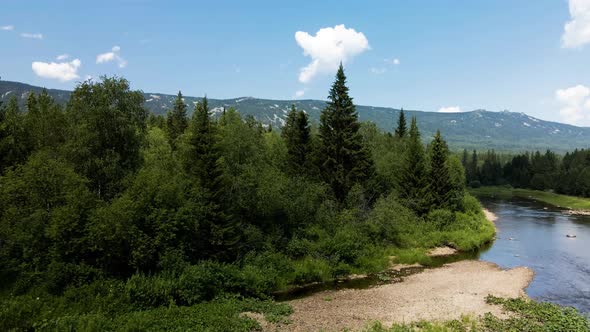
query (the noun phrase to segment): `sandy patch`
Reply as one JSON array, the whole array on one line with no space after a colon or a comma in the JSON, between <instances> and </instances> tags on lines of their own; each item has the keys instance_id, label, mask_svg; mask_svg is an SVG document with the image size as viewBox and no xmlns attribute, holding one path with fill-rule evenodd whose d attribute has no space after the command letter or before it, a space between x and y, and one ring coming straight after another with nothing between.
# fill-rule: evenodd
<instances>
[{"instance_id":1,"label":"sandy patch","mask_svg":"<svg viewBox=\"0 0 590 332\"><path fill-rule=\"evenodd\" d=\"M498 218L495 214L487 209L484 208L482 209L487 219L492 222L495 222Z\"/></svg>"},{"instance_id":2,"label":"sandy patch","mask_svg":"<svg viewBox=\"0 0 590 332\"><path fill-rule=\"evenodd\" d=\"M295 311L290 318L292 323L281 328L290 331L315 331L319 330L338 331L346 328L359 329L374 321L380 321L388 326L395 322L407 322L423 320L446 320L460 318L461 315L481 315L487 312L502 316L501 308L485 303L485 297L489 294L504 297L513 297L526 296L524 290L533 278L533 271L527 268L521 267L508 270L503 270L493 263L472 260L453 263L434 269L428 269L421 273L409 276L401 283L390 284L359 290L351 289L321 292L305 298L289 301Z\"/></svg>"},{"instance_id":3,"label":"sandy patch","mask_svg":"<svg viewBox=\"0 0 590 332\"><path fill-rule=\"evenodd\" d=\"M426 254L431 257L443 256L447 256L456 254L458 252L456 249L449 247L437 247L432 249Z\"/></svg>"}]
</instances>

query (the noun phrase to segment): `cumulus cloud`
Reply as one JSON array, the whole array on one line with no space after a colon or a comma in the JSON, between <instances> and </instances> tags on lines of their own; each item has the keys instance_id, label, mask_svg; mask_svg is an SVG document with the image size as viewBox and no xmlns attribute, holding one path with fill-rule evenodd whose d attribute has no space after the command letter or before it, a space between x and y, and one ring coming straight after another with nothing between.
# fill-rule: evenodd
<instances>
[{"instance_id":1,"label":"cumulus cloud","mask_svg":"<svg viewBox=\"0 0 590 332\"><path fill-rule=\"evenodd\" d=\"M590 42L590 0L569 0L569 10L571 18L564 26L564 32L562 36L562 46L565 48L571 48L580 47Z\"/></svg>"},{"instance_id":2,"label":"cumulus cloud","mask_svg":"<svg viewBox=\"0 0 590 332\"><path fill-rule=\"evenodd\" d=\"M576 125L586 125L590 124L590 88L583 85L577 85L572 87L563 89L558 89L555 94L557 101L562 104L559 112L565 122Z\"/></svg>"},{"instance_id":3,"label":"cumulus cloud","mask_svg":"<svg viewBox=\"0 0 590 332\"><path fill-rule=\"evenodd\" d=\"M362 32L358 32L352 28L346 28L344 24L333 27L329 27L318 30L314 36L302 31L295 32L295 39L297 43L303 50L304 55L311 57L311 62L305 67L300 70L299 81L303 83L309 83L316 75L324 73L331 73L336 71L340 62L345 63L354 57L370 48L368 40Z\"/></svg>"},{"instance_id":4,"label":"cumulus cloud","mask_svg":"<svg viewBox=\"0 0 590 332\"><path fill-rule=\"evenodd\" d=\"M462 112L461 108L458 106L449 106L447 107L441 107L438 111L438 112L443 113L458 113Z\"/></svg>"},{"instance_id":5,"label":"cumulus cloud","mask_svg":"<svg viewBox=\"0 0 590 332\"><path fill-rule=\"evenodd\" d=\"M56 58L56 60L61 61L65 60L69 58L69 54L60 54L62 55L58 55Z\"/></svg>"},{"instance_id":6,"label":"cumulus cloud","mask_svg":"<svg viewBox=\"0 0 590 332\"><path fill-rule=\"evenodd\" d=\"M20 36L24 38L35 39L39 39L39 40L43 39L43 35L40 33L21 33Z\"/></svg>"},{"instance_id":7,"label":"cumulus cloud","mask_svg":"<svg viewBox=\"0 0 590 332\"><path fill-rule=\"evenodd\" d=\"M78 71L81 65L81 61L79 59L75 59L69 62L58 62L60 63L52 62L49 63L45 62L32 62L32 68L33 72L38 76L44 78L52 79L56 79L63 82L68 81L79 78Z\"/></svg>"},{"instance_id":8,"label":"cumulus cloud","mask_svg":"<svg viewBox=\"0 0 590 332\"><path fill-rule=\"evenodd\" d=\"M14 26L12 25L8 25L4 26L0 26L0 30L6 31L10 31L14 30Z\"/></svg>"},{"instance_id":9,"label":"cumulus cloud","mask_svg":"<svg viewBox=\"0 0 590 332\"><path fill-rule=\"evenodd\" d=\"M118 46L113 46L110 52L108 52L97 55L96 59L96 63L98 64L107 63L112 61L116 61L118 64L119 68L123 68L127 65L127 61L122 57L120 55L120 47Z\"/></svg>"}]
</instances>

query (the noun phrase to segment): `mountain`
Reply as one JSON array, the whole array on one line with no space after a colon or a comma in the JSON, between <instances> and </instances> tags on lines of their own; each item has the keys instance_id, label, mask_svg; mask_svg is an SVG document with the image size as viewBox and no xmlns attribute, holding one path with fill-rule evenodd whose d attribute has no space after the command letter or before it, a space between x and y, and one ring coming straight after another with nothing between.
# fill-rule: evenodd
<instances>
[{"instance_id":1,"label":"mountain","mask_svg":"<svg viewBox=\"0 0 590 332\"><path fill-rule=\"evenodd\" d=\"M507 112L493 112L482 110L460 113L445 113L405 110L408 117L416 116L423 138L427 141L439 128L452 149L493 149L504 151L542 150L549 149L560 152L581 148L590 148L590 128L580 127L537 119L523 113ZM244 115L252 115L258 120L275 128L281 127L292 104L308 113L313 123L318 122L321 111L325 106L325 101L313 100L271 100L248 97L231 99L209 99L213 114L218 115L225 109L232 107ZM399 113L399 109L357 105L360 121L373 121L379 128L392 132ZM32 91L39 93L43 88L16 82L0 81L0 101L7 101L12 95L16 95L20 103L24 104L28 93ZM172 106L176 96L157 93L144 93L146 108L156 114L165 114ZM69 98L70 91L49 89L49 94L60 103L65 104ZM185 97L185 102L189 105L189 109L201 99L196 97Z\"/></svg>"}]
</instances>

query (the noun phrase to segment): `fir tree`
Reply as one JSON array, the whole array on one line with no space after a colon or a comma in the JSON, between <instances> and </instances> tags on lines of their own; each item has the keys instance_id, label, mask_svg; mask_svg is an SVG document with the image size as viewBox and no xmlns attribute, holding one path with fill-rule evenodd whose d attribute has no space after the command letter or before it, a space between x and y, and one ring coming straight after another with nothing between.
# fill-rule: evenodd
<instances>
[{"instance_id":1,"label":"fir tree","mask_svg":"<svg viewBox=\"0 0 590 332\"><path fill-rule=\"evenodd\" d=\"M223 260L229 260L239 239L237 235L237 228L231 217L224 212L224 194L223 173L220 163L220 156L215 128L209 117L208 101L206 97L196 107L189 129L190 131L188 155L185 161L185 168L188 174L199 183L201 189L202 201L205 205L202 218L198 227L199 238L197 242L200 251L204 258L212 257Z\"/></svg>"},{"instance_id":2,"label":"fir tree","mask_svg":"<svg viewBox=\"0 0 590 332\"><path fill-rule=\"evenodd\" d=\"M325 181L329 183L337 200L342 202L354 184L364 182L372 175L373 163L368 151L363 144L362 137L359 131L360 125L358 121L358 115L352 100L348 93L348 89L342 64L340 64L335 81L330 90L328 103L321 115L319 133L320 141L320 167Z\"/></svg>"},{"instance_id":3,"label":"fir tree","mask_svg":"<svg viewBox=\"0 0 590 332\"><path fill-rule=\"evenodd\" d=\"M400 138L404 138L407 132L406 121L404 112L402 107L400 113L397 124L397 128L395 129L395 133L396 137Z\"/></svg>"},{"instance_id":4,"label":"fir tree","mask_svg":"<svg viewBox=\"0 0 590 332\"><path fill-rule=\"evenodd\" d=\"M182 93L179 91L172 110L168 112L166 123L166 131L168 135L169 141L173 149L177 148L176 147L176 141L185 131L188 126L188 121L186 113L186 105L183 99Z\"/></svg>"},{"instance_id":5,"label":"fir tree","mask_svg":"<svg viewBox=\"0 0 590 332\"><path fill-rule=\"evenodd\" d=\"M287 148L287 169L293 174L297 174L299 175L307 173L308 163L311 146L311 139L310 128L308 118L306 113L302 111L297 111L294 105L288 115L286 123L282 130L282 136L285 141Z\"/></svg>"},{"instance_id":6,"label":"fir tree","mask_svg":"<svg viewBox=\"0 0 590 332\"><path fill-rule=\"evenodd\" d=\"M443 208L447 207L452 197L452 185L447 161L449 152L446 143L442 138L439 129L437 131L430 147L430 162L429 179L431 202L431 208Z\"/></svg>"},{"instance_id":7,"label":"fir tree","mask_svg":"<svg viewBox=\"0 0 590 332\"><path fill-rule=\"evenodd\" d=\"M423 145L420 139L420 134L417 125L416 117L412 117L409 135L409 139L405 155L400 181L400 195L407 206L419 214L425 213L428 209L426 198L429 184L428 183L426 164L426 157Z\"/></svg>"}]
</instances>

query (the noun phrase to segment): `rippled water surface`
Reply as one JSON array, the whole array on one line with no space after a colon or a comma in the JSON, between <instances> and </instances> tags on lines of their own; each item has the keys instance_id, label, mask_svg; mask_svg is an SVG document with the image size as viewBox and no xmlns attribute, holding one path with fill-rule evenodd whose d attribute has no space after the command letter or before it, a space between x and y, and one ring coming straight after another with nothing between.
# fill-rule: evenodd
<instances>
[{"instance_id":1,"label":"rippled water surface","mask_svg":"<svg viewBox=\"0 0 590 332\"><path fill-rule=\"evenodd\" d=\"M557 210L535 202L515 199L516 200L482 200L483 205L498 216L496 223L498 229L497 240L487 250L480 252L480 259L493 262L505 268L520 266L526 266L532 268L535 272L534 279L526 291L529 296L535 299L557 303L562 305L573 306L586 313L590 313L590 216L574 216L565 214ZM577 238L567 238L566 234L574 234Z\"/></svg>"}]
</instances>

